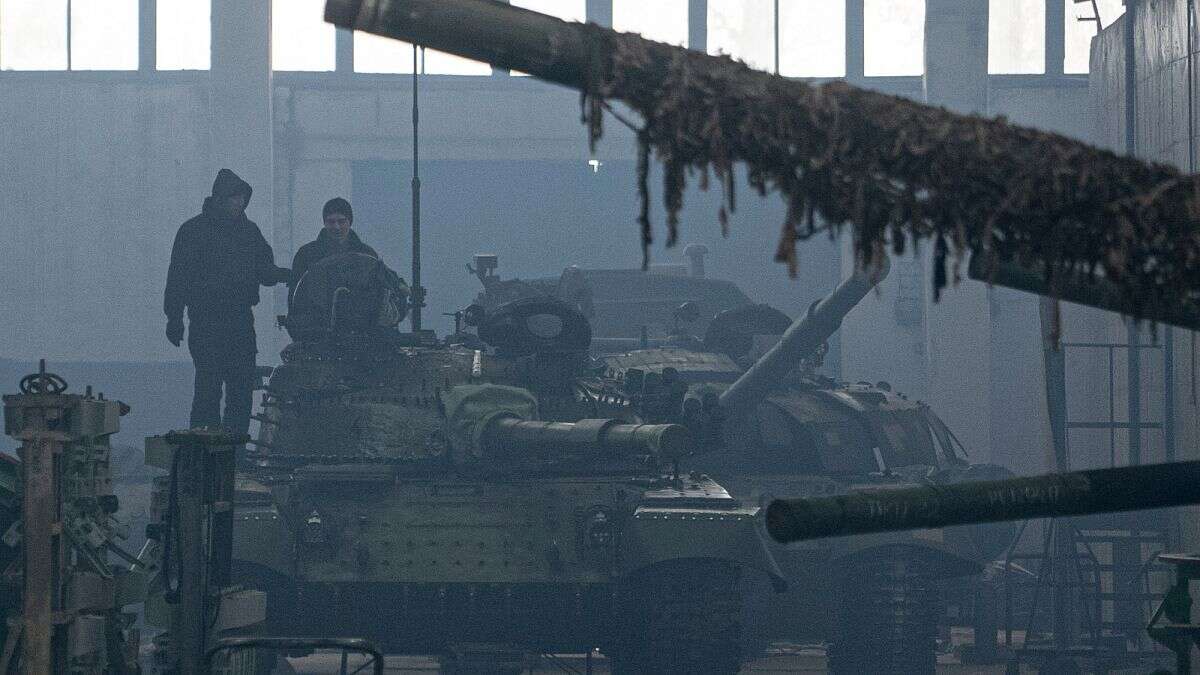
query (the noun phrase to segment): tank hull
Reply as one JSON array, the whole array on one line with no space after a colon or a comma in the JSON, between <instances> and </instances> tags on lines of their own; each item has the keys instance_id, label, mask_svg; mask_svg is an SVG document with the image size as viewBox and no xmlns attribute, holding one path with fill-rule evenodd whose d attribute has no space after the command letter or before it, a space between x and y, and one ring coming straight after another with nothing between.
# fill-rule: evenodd
<instances>
[{"instance_id":1,"label":"tank hull","mask_svg":"<svg viewBox=\"0 0 1200 675\"><path fill-rule=\"evenodd\" d=\"M394 468L312 467L286 486L276 486L274 504L243 504L238 507L239 536L235 542L235 582L264 590L268 596L267 633L294 636L352 635L369 637L392 653L442 653L457 643L511 644L535 652L587 649L615 644L643 598L627 597L640 578L664 569L707 577L714 562L735 571L750 567L781 578L761 536L759 508L742 506L708 479L680 483L627 476L580 478L538 476L490 480L450 476L434 479L396 477ZM294 541L290 558L278 556L280 542Z\"/></svg>"}]
</instances>

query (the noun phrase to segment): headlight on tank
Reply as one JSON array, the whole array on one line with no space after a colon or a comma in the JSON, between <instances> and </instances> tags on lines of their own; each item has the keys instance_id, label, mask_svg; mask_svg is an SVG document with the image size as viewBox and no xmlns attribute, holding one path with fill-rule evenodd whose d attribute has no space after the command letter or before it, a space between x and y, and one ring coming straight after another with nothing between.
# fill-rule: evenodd
<instances>
[{"instance_id":1,"label":"headlight on tank","mask_svg":"<svg viewBox=\"0 0 1200 675\"><path fill-rule=\"evenodd\" d=\"M604 509L595 509L590 512L585 521L584 526L585 539L587 546L594 549L607 548L613 543L613 522L609 513Z\"/></svg>"},{"instance_id":2,"label":"headlight on tank","mask_svg":"<svg viewBox=\"0 0 1200 675\"><path fill-rule=\"evenodd\" d=\"M321 516L315 509L305 520L302 537L304 543L310 545L322 545L327 543L327 538L324 524Z\"/></svg>"}]
</instances>

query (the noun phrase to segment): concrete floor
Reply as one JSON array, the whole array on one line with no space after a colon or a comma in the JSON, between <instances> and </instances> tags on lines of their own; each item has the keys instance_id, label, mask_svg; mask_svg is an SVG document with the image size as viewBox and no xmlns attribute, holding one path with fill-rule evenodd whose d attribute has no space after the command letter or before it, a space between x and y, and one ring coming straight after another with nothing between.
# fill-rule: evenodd
<instances>
[{"instance_id":1,"label":"concrete floor","mask_svg":"<svg viewBox=\"0 0 1200 675\"><path fill-rule=\"evenodd\" d=\"M827 673L824 650L814 649L762 658L748 664L742 669L743 674L764 675L773 673L784 674ZM385 672L389 675L432 675L439 672L439 665L436 659L417 656L390 656L385 658ZM530 675L545 675L569 673L586 674L586 661L583 655L563 655L558 657L557 665L549 659L543 659L539 665L524 671ZM332 654L324 654L302 659L289 661L298 675L320 675L335 674L339 672L340 658ZM1003 675L1005 671L1004 664L992 666L965 666L948 660L939 663L937 670L938 675ZM609 672L606 661L600 656L593 659L591 672L595 675L603 675ZM366 658L350 657L348 661L348 673L354 673L356 668L366 665ZM1022 668L1022 673L1034 673L1032 669ZM371 672L365 666L360 673Z\"/></svg>"},{"instance_id":2,"label":"concrete floor","mask_svg":"<svg viewBox=\"0 0 1200 675\"><path fill-rule=\"evenodd\" d=\"M827 673L825 649L820 646L788 645L776 644L767 656L748 662L742 670L743 675ZM522 672L531 675L545 675L569 673L580 675L589 672L587 659L582 653L541 658L534 666ZM432 675L440 671L437 658L420 656L386 656L385 671L388 675ZM940 675L1002 675L1006 673L1005 664L983 665L968 665L961 663L956 652L939 653L936 672ZM329 653L289 661L290 665L298 675L337 674L340 669L340 655ZM1158 668L1169 668L1173 661L1168 653L1163 652L1159 663L1146 662L1142 666L1128 670L1107 671L1112 675L1149 673ZM605 658L597 653L592 657L590 673L600 675L610 673ZM356 668L362 667L361 673L370 673L366 657L350 656L346 673L355 673ZM953 629L950 636L953 645L962 646L969 638L969 629ZM1022 663L1020 670L1021 675L1037 673L1032 664ZM1014 635L1018 645L1022 635Z\"/></svg>"}]
</instances>

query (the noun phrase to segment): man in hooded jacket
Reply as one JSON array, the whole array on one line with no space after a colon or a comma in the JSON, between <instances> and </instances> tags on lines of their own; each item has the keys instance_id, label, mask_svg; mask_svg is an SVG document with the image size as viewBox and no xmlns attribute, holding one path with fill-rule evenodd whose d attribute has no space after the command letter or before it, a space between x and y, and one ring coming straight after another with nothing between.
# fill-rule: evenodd
<instances>
[{"instance_id":1,"label":"man in hooded jacket","mask_svg":"<svg viewBox=\"0 0 1200 675\"><path fill-rule=\"evenodd\" d=\"M164 311L167 317L166 335L171 344L179 347L184 335L183 315L186 309L188 320L188 347L195 366L194 396L190 419L190 427L220 427L234 434L248 433L254 383L257 350L252 307L259 302L259 286L272 286L289 278L289 271L275 266L272 250L255 223L247 218L244 211L252 194L252 187L227 168L219 170L210 196L204 200L201 214L182 224L174 241L164 297ZM225 400L224 417L220 409L223 388Z\"/></svg>"}]
</instances>

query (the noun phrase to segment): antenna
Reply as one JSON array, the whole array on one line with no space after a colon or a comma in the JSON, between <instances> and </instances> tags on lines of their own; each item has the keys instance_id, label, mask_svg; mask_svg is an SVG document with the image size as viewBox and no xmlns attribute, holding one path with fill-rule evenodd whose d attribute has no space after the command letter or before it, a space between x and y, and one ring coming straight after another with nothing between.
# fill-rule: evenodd
<instances>
[{"instance_id":1,"label":"antenna","mask_svg":"<svg viewBox=\"0 0 1200 675\"><path fill-rule=\"evenodd\" d=\"M422 330L421 310L424 306L425 289L421 286L420 201L419 154L419 122L418 83L419 75L418 50L423 49L414 43L413 53L412 95L413 101L412 119L413 129L412 208L412 286L410 290L411 316L411 326L414 333Z\"/></svg>"}]
</instances>

